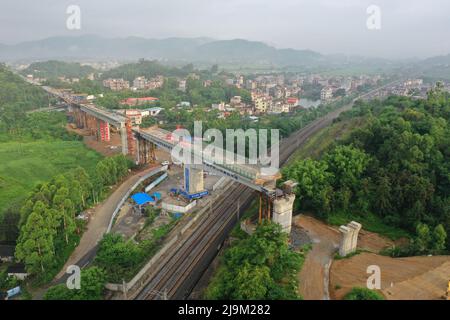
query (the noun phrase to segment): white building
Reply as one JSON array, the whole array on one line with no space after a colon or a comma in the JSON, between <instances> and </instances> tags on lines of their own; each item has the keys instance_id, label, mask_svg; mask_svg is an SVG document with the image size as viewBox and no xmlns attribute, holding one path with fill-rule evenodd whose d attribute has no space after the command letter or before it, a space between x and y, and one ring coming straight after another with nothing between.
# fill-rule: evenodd
<instances>
[{"instance_id":1,"label":"white building","mask_svg":"<svg viewBox=\"0 0 450 320\"><path fill-rule=\"evenodd\" d=\"M321 100L324 101L328 101L332 99L333 97L333 91L331 87L326 87L321 90Z\"/></svg>"},{"instance_id":2,"label":"white building","mask_svg":"<svg viewBox=\"0 0 450 320\"><path fill-rule=\"evenodd\" d=\"M135 78L133 82L133 87L134 87L139 90L145 89L145 88L147 84L147 79L145 77L141 76L136 78Z\"/></svg>"}]
</instances>

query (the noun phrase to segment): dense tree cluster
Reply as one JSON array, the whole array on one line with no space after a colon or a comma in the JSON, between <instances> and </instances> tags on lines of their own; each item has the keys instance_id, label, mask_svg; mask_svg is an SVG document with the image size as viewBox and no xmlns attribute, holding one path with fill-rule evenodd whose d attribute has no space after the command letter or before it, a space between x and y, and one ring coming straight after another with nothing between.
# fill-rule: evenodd
<instances>
[{"instance_id":1,"label":"dense tree cluster","mask_svg":"<svg viewBox=\"0 0 450 320\"><path fill-rule=\"evenodd\" d=\"M68 289L66 284L60 284L52 287L45 293L44 298L46 300L101 300L103 297L104 288L106 281L106 277L105 273L101 268L95 267L91 267L81 271L80 284L80 289Z\"/></svg>"},{"instance_id":2,"label":"dense tree cluster","mask_svg":"<svg viewBox=\"0 0 450 320\"><path fill-rule=\"evenodd\" d=\"M223 263L207 289L206 298L211 299L239 299L243 300L252 299L298 299L297 286L297 273L300 269L303 262L303 256L291 250L287 242L287 234L281 231L281 227L277 224L266 222L257 228L254 234L249 237L239 241L226 251L223 258Z\"/></svg>"},{"instance_id":3,"label":"dense tree cluster","mask_svg":"<svg viewBox=\"0 0 450 320\"><path fill-rule=\"evenodd\" d=\"M87 76L92 73L96 73L96 69L90 66L82 65L80 63L59 61L53 60L48 60L50 61L35 62L31 64L25 69L21 72L24 76L31 74L37 78L49 78L54 79L59 77L74 78L82 78Z\"/></svg>"},{"instance_id":4,"label":"dense tree cluster","mask_svg":"<svg viewBox=\"0 0 450 320\"><path fill-rule=\"evenodd\" d=\"M108 282L120 283L124 280L129 281L143 265L157 250L162 240L168 233L174 225L175 219L171 222L152 230L152 234L151 238L143 240L138 243L132 240L125 240L122 235L111 233L105 235L99 244L99 248L95 260L95 264L105 270ZM149 216L147 225L153 223L154 215Z\"/></svg>"},{"instance_id":5,"label":"dense tree cluster","mask_svg":"<svg viewBox=\"0 0 450 320\"><path fill-rule=\"evenodd\" d=\"M104 159L98 163L95 173L91 177L83 168L78 168L57 176L49 182L38 185L20 210L20 235L17 242L16 251L16 258L20 261L24 262L29 273L41 277L47 277L60 267L78 242L82 226L76 216L91 205L99 201L105 187L112 185L127 174L130 163L123 155Z\"/></svg>"},{"instance_id":6,"label":"dense tree cluster","mask_svg":"<svg viewBox=\"0 0 450 320\"><path fill-rule=\"evenodd\" d=\"M61 256L67 247L73 247L77 244L80 225L77 225L76 216L81 208L85 208L92 189L92 185L87 174L83 169L79 168L65 175L58 175L50 182L37 186L34 192L21 209L20 234L16 248L16 258L25 263L28 272L32 274L43 274L55 266L56 259Z\"/></svg>"},{"instance_id":7,"label":"dense tree cluster","mask_svg":"<svg viewBox=\"0 0 450 320\"><path fill-rule=\"evenodd\" d=\"M126 64L113 69L107 71L102 74L102 79L115 78L122 78L128 81L133 81L136 77L143 76L149 79L150 78L160 75L167 77L184 77L195 70L191 64L189 64L182 68L179 68L162 65L162 64L156 61L152 61L141 59L139 62Z\"/></svg>"},{"instance_id":8,"label":"dense tree cluster","mask_svg":"<svg viewBox=\"0 0 450 320\"><path fill-rule=\"evenodd\" d=\"M367 289L368 288L353 287L350 292L345 295L344 300L384 300L384 297L379 293L373 290Z\"/></svg>"},{"instance_id":9,"label":"dense tree cluster","mask_svg":"<svg viewBox=\"0 0 450 320\"><path fill-rule=\"evenodd\" d=\"M80 140L81 137L73 133L68 132L65 127L67 122L66 115L60 112L39 112L21 115L21 110L15 110L10 119L6 119L7 115L0 114L0 142L19 141L24 142L42 139L50 140L51 139L56 139L68 141Z\"/></svg>"},{"instance_id":10,"label":"dense tree cluster","mask_svg":"<svg viewBox=\"0 0 450 320\"><path fill-rule=\"evenodd\" d=\"M25 116L25 112L30 110L48 106L48 96L41 89L26 83L18 76L9 71L5 65L0 64L0 133L7 132L13 134L17 133Z\"/></svg>"},{"instance_id":11,"label":"dense tree cluster","mask_svg":"<svg viewBox=\"0 0 450 320\"><path fill-rule=\"evenodd\" d=\"M9 70L4 64L0 64L0 105L3 106L10 103L18 103L20 107L19 109L23 109L28 110L48 105L48 98L45 92L44 92L39 88L25 82L18 76Z\"/></svg>"},{"instance_id":12,"label":"dense tree cluster","mask_svg":"<svg viewBox=\"0 0 450 320\"><path fill-rule=\"evenodd\" d=\"M439 229L435 232L440 244L445 238L444 233L450 234L450 103L449 94L442 91L441 87L437 85L426 100L416 100L400 97L390 97L384 101L358 102L353 110L342 117L364 116L368 118L366 125L353 131L349 138L338 143L319 160L306 159L296 162L284 170L285 177L298 181L297 195L298 205L303 209L310 209L325 218L339 211L344 211L362 216L374 212L385 224L402 228L413 233L421 222L420 233L424 233L423 228ZM443 248L419 245L418 252L438 251ZM450 250L450 243L447 238L446 248Z\"/></svg>"}]
</instances>

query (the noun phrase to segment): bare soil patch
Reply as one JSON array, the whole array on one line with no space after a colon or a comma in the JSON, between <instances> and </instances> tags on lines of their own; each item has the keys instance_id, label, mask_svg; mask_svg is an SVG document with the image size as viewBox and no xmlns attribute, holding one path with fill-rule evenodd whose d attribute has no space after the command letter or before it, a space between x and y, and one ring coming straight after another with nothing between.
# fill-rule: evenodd
<instances>
[{"instance_id":1,"label":"bare soil patch","mask_svg":"<svg viewBox=\"0 0 450 320\"><path fill-rule=\"evenodd\" d=\"M342 299L347 292L353 287L357 286L362 287L366 287L366 282L369 275L366 271L368 266L373 265L379 266L381 270L381 293L388 299L396 300L399 299L439 299L445 293L447 282L450 278L450 256L439 256L431 257L423 256L419 257L397 258L382 256L372 253L361 253L350 258L334 261L331 267L330 274L330 297L333 299Z\"/></svg>"}]
</instances>

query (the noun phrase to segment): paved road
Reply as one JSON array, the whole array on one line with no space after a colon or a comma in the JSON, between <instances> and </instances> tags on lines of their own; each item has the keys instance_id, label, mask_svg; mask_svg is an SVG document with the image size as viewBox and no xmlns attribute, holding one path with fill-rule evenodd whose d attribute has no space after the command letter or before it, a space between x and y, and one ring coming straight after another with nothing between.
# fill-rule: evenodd
<instances>
[{"instance_id":1,"label":"paved road","mask_svg":"<svg viewBox=\"0 0 450 320\"><path fill-rule=\"evenodd\" d=\"M76 265L83 268L89 265L94 259L96 255L98 247L98 243L102 238L104 234L107 230L113 213L119 203L134 184L144 175L155 169L155 166L152 167L139 172L129 177L117 188L113 192L105 201L94 208L94 213L91 218L84 233L81 238L79 244L75 249L60 272L55 277L48 287L45 287L34 291L33 295L33 299L38 300L42 300L44 295L48 288L50 286L66 282L68 276L65 272L70 265Z\"/></svg>"},{"instance_id":2,"label":"paved road","mask_svg":"<svg viewBox=\"0 0 450 320\"><path fill-rule=\"evenodd\" d=\"M89 264L95 256L97 248L97 244L102 238L105 232L106 232L114 211L119 203L134 184L144 175L155 169L154 165L153 167L144 170L130 177L126 180L102 203L95 208L95 211L90 220L84 233L83 234L79 244L70 257L58 275L55 277L54 282L60 282L59 280L64 277L65 271L69 265L77 265L82 268Z\"/></svg>"}]
</instances>

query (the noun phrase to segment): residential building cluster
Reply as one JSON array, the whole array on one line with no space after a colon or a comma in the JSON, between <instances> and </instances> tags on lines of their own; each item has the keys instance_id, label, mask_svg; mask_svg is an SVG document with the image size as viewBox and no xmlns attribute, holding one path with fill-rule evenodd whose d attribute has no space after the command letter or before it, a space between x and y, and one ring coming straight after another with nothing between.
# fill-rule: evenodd
<instances>
[{"instance_id":1,"label":"residential building cluster","mask_svg":"<svg viewBox=\"0 0 450 320\"><path fill-rule=\"evenodd\" d=\"M157 89L162 87L164 83L164 77L160 75L150 79L147 79L143 76L138 77L134 79L133 84L132 90L152 90Z\"/></svg>"},{"instance_id":2,"label":"residential building cluster","mask_svg":"<svg viewBox=\"0 0 450 320\"><path fill-rule=\"evenodd\" d=\"M130 89L130 82L123 79L110 79L112 78L104 80L103 81L103 86L112 90L113 91L119 91L126 90Z\"/></svg>"},{"instance_id":3,"label":"residential building cluster","mask_svg":"<svg viewBox=\"0 0 450 320\"><path fill-rule=\"evenodd\" d=\"M427 92L431 89L433 85L424 83L423 79L409 79L401 83L390 86L387 87L377 93L376 97L381 98L385 98L391 95L408 96L418 98L424 98L427 96Z\"/></svg>"},{"instance_id":4,"label":"residential building cluster","mask_svg":"<svg viewBox=\"0 0 450 320\"><path fill-rule=\"evenodd\" d=\"M312 105L316 106L322 102L330 102L342 96L350 94L357 90L360 86L377 84L381 77L377 76L343 77L336 76L310 75L286 75L282 74L270 75L262 75L245 78L245 76L239 74L233 77L225 77L223 80L225 84L250 91L251 95L251 103L244 103L240 97L232 97L228 103L224 102L212 105L210 108L221 111L221 118L233 111L237 111L241 114L253 116L264 114L272 114L289 113L301 108L307 108ZM307 93L307 87L315 87L317 91L317 101L309 101L302 96Z\"/></svg>"}]
</instances>

